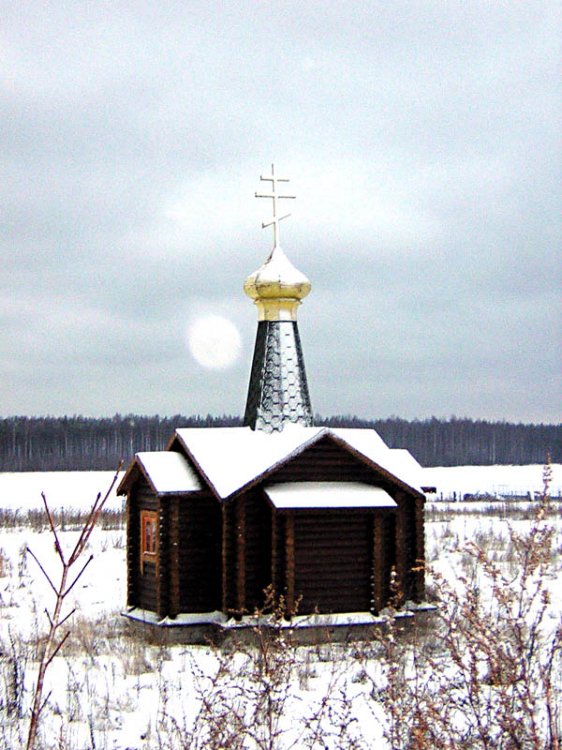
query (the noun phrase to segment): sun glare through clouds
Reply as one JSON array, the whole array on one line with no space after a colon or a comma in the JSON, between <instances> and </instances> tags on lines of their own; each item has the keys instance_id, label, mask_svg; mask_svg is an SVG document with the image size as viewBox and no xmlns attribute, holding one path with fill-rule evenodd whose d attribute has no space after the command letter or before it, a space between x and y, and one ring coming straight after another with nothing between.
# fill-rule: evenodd
<instances>
[{"instance_id":1,"label":"sun glare through clouds","mask_svg":"<svg viewBox=\"0 0 562 750\"><path fill-rule=\"evenodd\" d=\"M241 338L237 327L227 318L214 314L209 314L195 319L188 325L187 334L187 343L191 354L198 364L205 368L221 370L229 368L238 360L241 350Z\"/></svg>"}]
</instances>

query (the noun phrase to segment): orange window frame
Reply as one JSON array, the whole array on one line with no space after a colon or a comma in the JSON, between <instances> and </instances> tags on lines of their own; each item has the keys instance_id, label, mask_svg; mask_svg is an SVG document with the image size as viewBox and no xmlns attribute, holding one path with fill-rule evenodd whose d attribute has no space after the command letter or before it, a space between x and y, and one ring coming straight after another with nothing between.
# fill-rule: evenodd
<instances>
[{"instance_id":1,"label":"orange window frame","mask_svg":"<svg viewBox=\"0 0 562 750\"><path fill-rule=\"evenodd\" d=\"M141 510L140 523L140 540L141 544L140 551L141 570L144 570L144 562L151 562L155 563L157 561L158 545L158 515L155 511Z\"/></svg>"}]
</instances>

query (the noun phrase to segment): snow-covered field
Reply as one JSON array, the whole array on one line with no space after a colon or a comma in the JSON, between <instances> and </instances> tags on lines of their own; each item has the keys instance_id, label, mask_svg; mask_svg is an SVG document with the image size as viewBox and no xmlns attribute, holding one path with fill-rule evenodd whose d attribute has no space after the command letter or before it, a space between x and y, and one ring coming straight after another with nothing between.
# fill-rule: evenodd
<instances>
[{"instance_id":1,"label":"snow-covered field","mask_svg":"<svg viewBox=\"0 0 562 750\"><path fill-rule=\"evenodd\" d=\"M114 475L113 471L61 471L59 472L12 472L0 473L0 509L7 509L24 511L43 507L40 493L44 492L51 508L88 509L92 504L98 492L105 493ZM109 510L122 508L123 499L118 497L113 490L106 506Z\"/></svg>"},{"instance_id":2,"label":"snow-covered field","mask_svg":"<svg viewBox=\"0 0 562 750\"><path fill-rule=\"evenodd\" d=\"M42 507L40 494L44 492L51 507L82 509L89 507L98 492L105 492L113 476L112 471L70 472L26 472L0 473L0 508L25 510ZM525 496L542 490L542 477L543 467L539 465L520 466L481 466L431 467L423 470L423 485L437 487L437 498L452 499L454 493L459 499L467 493L485 495L512 495ZM562 495L562 464L552 464L551 496L557 497ZM106 506L110 509L122 508L122 500L113 492Z\"/></svg>"},{"instance_id":3,"label":"snow-covered field","mask_svg":"<svg viewBox=\"0 0 562 750\"><path fill-rule=\"evenodd\" d=\"M509 465L487 466L431 467L423 470L423 476L424 486L436 486L438 498L449 499L455 495L458 500L466 494L481 495L518 496L532 496L536 492L542 491L543 483L542 479L543 465L533 465L513 466ZM552 497L560 497L562 493L562 464L553 464L550 490Z\"/></svg>"},{"instance_id":4,"label":"snow-covered field","mask_svg":"<svg viewBox=\"0 0 562 750\"><path fill-rule=\"evenodd\" d=\"M49 669L47 687L50 696L42 718L39 748L71 750L164 750L168 748L344 748L391 747L382 735L386 726L384 686L389 682L380 646L323 644L293 649L275 647L258 658L243 649L226 652L207 646L168 645L145 640L129 630L127 621L121 617L126 587L124 529L95 529L88 550L95 558L69 596L66 611L76 608L70 624L72 635ZM25 525L0 530L0 748L24 747L26 722L36 671L39 635L46 632L45 608L52 606L52 593L26 548L32 549L55 580L59 569L49 530ZM476 561L462 551L466 541L475 541L488 550L511 581L518 576L510 533L525 534L531 526L529 520L454 512L458 504L447 504L447 518L429 513L426 528L427 559L436 570L451 580L474 577ZM98 492L104 492L113 476L111 472L0 474L0 508L21 509L42 508L40 492L44 490L53 508L87 508ZM458 492L507 493L506 488L535 492L542 488L542 467L460 467L456 469L434 469L437 484ZM555 502L547 520L555 534L545 587L550 596L542 630L548 639L562 623L562 506ZM79 532L68 529L60 534L66 549L70 549ZM561 484L561 466L554 467L554 489ZM275 668L269 674L264 667L270 658ZM121 499L113 497L111 507L121 508Z\"/></svg>"}]
</instances>

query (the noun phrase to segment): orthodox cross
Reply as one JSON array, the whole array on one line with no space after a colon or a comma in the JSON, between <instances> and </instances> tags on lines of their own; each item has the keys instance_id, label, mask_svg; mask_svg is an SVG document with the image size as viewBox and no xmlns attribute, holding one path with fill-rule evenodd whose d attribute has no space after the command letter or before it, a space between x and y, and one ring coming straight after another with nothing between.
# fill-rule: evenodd
<instances>
[{"instance_id":1,"label":"orthodox cross","mask_svg":"<svg viewBox=\"0 0 562 750\"><path fill-rule=\"evenodd\" d=\"M260 198L267 198L272 199L272 206L273 216L271 221L266 222L262 222L262 229L273 225L274 237L274 248L279 246L279 222L284 219L290 216L290 214L286 214L282 216L278 216L278 201L282 199L295 199L295 195L286 195L280 194L277 190L278 183L284 183L289 182L288 178L277 177L275 174L274 163L271 166L271 176L260 176L260 181L271 182L271 192L264 194L255 193L255 197Z\"/></svg>"}]
</instances>

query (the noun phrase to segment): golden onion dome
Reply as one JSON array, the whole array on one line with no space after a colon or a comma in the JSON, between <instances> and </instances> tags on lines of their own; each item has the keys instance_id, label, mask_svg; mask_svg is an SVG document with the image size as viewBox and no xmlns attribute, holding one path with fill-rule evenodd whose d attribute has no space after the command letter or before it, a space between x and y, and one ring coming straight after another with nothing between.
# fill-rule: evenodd
<instances>
[{"instance_id":1,"label":"golden onion dome","mask_svg":"<svg viewBox=\"0 0 562 750\"><path fill-rule=\"evenodd\" d=\"M258 308L259 320L296 320L296 310L302 299L308 295L311 289L311 284L308 278L293 265L280 247L276 246L267 260L261 267L247 278L244 284L244 291L255 303Z\"/></svg>"}]
</instances>

